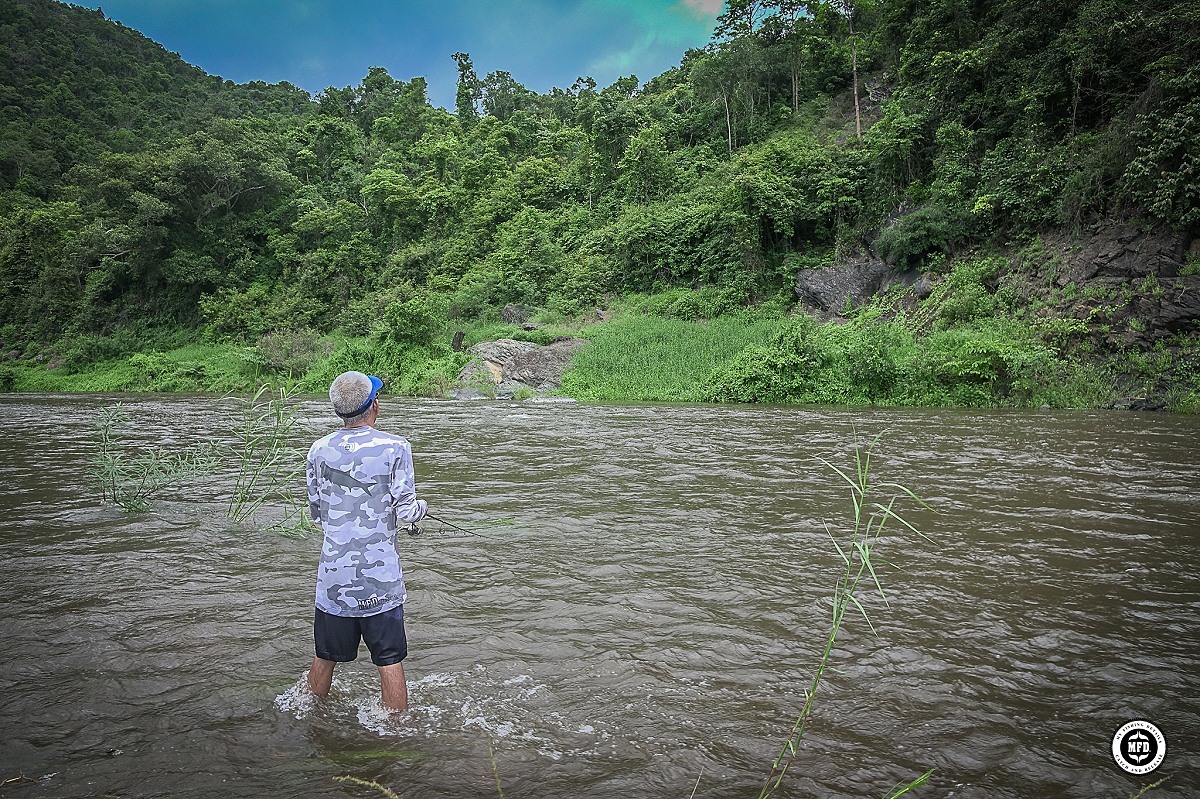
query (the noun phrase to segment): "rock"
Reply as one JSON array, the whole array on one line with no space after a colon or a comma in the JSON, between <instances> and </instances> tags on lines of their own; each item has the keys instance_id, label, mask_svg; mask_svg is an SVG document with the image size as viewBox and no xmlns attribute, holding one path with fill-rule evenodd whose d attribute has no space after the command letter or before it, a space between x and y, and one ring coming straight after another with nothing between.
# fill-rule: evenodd
<instances>
[{"instance_id":1,"label":"rock","mask_svg":"<svg viewBox=\"0 0 1200 799\"><path fill-rule=\"evenodd\" d=\"M1100 230L1078 247L1059 247L1058 257L1066 259L1066 267L1057 280L1062 285L1072 282L1079 284L1101 277L1117 277L1125 279L1142 278L1152 275L1163 277L1176 277L1185 261L1187 239L1185 234L1169 231L1146 232L1132 227L1118 225Z\"/></svg>"},{"instance_id":2,"label":"rock","mask_svg":"<svg viewBox=\"0 0 1200 799\"><path fill-rule=\"evenodd\" d=\"M530 311L522 306L511 304L507 304L501 311L500 316L503 321L512 324L520 324L526 322L530 316Z\"/></svg>"},{"instance_id":3,"label":"rock","mask_svg":"<svg viewBox=\"0 0 1200 799\"><path fill-rule=\"evenodd\" d=\"M880 260L870 260L862 263L798 270L794 286L795 295L802 303L830 314L841 314L848 304L852 306L861 305L875 295L883 292L893 285L900 284L920 287L924 281L925 297L933 289L927 278L916 271L897 272Z\"/></svg>"},{"instance_id":4,"label":"rock","mask_svg":"<svg viewBox=\"0 0 1200 799\"><path fill-rule=\"evenodd\" d=\"M926 299L932 294L933 288L933 282L929 275L923 274L913 285L913 292L916 298L920 300Z\"/></svg>"},{"instance_id":5,"label":"rock","mask_svg":"<svg viewBox=\"0 0 1200 799\"><path fill-rule=\"evenodd\" d=\"M483 359L503 366L519 355L540 346L532 342L519 341L512 339L501 339L490 342L482 342L467 349L471 354Z\"/></svg>"},{"instance_id":6,"label":"rock","mask_svg":"<svg viewBox=\"0 0 1200 799\"><path fill-rule=\"evenodd\" d=\"M1156 321L1162 328L1173 333L1194 330L1200 325L1200 276L1190 276L1164 279L1160 280L1163 291Z\"/></svg>"},{"instance_id":7,"label":"rock","mask_svg":"<svg viewBox=\"0 0 1200 799\"><path fill-rule=\"evenodd\" d=\"M538 395L559 387L564 373L576 352L584 343L582 339L564 339L545 346L507 339L481 343L468 350L476 357L459 373L458 380L460 386L449 392L449 396L458 399L476 399L491 395L491 390L496 398L509 399L522 394Z\"/></svg>"},{"instance_id":8,"label":"rock","mask_svg":"<svg viewBox=\"0 0 1200 799\"><path fill-rule=\"evenodd\" d=\"M476 357L460 371L457 379L459 383L467 384L484 382L498 384L502 381L505 368L514 359L523 353L538 347L536 343L519 341L511 339L502 339L494 341L478 343L467 350Z\"/></svg>"},{"instance_id":9,"label":"rock","mask_svg":"<svg viewBox=\"0 0 1200 799\"><path fill-rule=\"evenodd\" d=\"M506 379L497 386L496 393L497 399L513 399L523 392L532 395L536 391L533 387L516 380Z\"/></svg>"},{"instance_id":10,"label":"rock","mask_svg":"<svg viewBox=\"0 0 1200 799\"><path fill-rule=\"evenodd\" d=\"M479 389L468 386L452 388L447 395L451 399L466 401L485 400L491 398L490 395Z\"/></svg>"},{"instance_id":11,"label":"rock","mask_svg":"<svg viewBox=\"0 0 1200 799\"><path fill-rule=\"evenodd\" d=\"M577 351L585 342L580 339L566 339L523 353L512 360L505 369L505 377L543 391L559 388L563 375Z\"/></svg>"}]
</instances>

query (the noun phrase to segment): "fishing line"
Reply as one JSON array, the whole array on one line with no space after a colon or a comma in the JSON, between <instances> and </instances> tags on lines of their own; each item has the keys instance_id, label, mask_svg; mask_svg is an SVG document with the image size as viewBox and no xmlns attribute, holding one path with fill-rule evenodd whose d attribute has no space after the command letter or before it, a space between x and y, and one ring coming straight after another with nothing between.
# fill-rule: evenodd
<instances>
[{"instance_id":1,"label":"fishing line","mask_svg":"<svg viewBox=\"0 0 1200 799\"><path fill-rule=\"evenodd\" d=\"M486 539L487 537L478 533L464 528L454 523L441 518L427 511L424 518L431 519L447 526L457 531L470 535ZM419 535L419 530L415 523L410 527L409 535ZM418 532L411 532L416 529Z\"/></svg>"}]
</instances>

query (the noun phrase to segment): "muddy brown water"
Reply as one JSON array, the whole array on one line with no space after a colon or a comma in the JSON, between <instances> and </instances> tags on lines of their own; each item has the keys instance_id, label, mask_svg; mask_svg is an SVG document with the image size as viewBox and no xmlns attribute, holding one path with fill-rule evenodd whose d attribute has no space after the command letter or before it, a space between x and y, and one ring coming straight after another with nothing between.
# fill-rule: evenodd
<instances>
[{"instance_id":1,"label":"muddy brown water","mask_svg":"<svg viewBox=\"0 0 1200 799\"><path fill-rule=\"evenodd\" d=\"M229 472L185 483L141 515L102 505L88 475L91 430L99 409L120 399L135 415L130 441L176 445L227 433L236 409L211 397L0 395L3 464L0 710L0 797L333 797L381 795L337 778L369 780L411 797L754 797L796 716L826 633L839 561L826 530L845 532L849 505L843 484L818 458L849 467L855 440L882 434L874 466L878 478L907 484L937 512L904 506L929 541L897 528L884 535L875 550L888 603L863 595L877 631L849 615L800 755L784 783L783 796L874 797L932 767L935 775L916 797L1124 797L1166 776L1150 797L1200 796L1200 588L1196 560L1200 521L1200 417L1132 413L661 406L384 400L380 427L408 435L414 447L419 489L437 513L484 537L434 529L400 542L408 584L410 714L393 720L380 710L375 672L367 657L339 669L330 699L315 704L301 686L311 655L312 584L319 542L269 533L267 517L236 526L224 518ZM1168 739L1166 762L1152 775L1137 778L1118 769L1109 751L1114 731L1134 718L1152 720ZM301 405L299 439L316 438L335 422L316 398Z\"/></svg>"}]
</instances>

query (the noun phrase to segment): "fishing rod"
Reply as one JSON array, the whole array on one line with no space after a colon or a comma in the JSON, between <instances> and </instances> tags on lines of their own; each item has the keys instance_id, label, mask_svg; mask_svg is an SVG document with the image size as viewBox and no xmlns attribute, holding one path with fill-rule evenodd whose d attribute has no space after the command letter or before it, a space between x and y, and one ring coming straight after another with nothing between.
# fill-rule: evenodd
<instances>
[{"instance_id":1,"label":"fishing rod","mask_svg":"<svg viewBox=\"0 0 1200 799\"><path fill-rule=\"evenodd\" d=\"M427 511L424 518L431 519L447 526L457 531L470 535L486 539L487 537L478 533L464 528L454 523L441 518ZM414 523L409 526L409 535L420 535L420 528Z\"/></svg>"}]
</instances>

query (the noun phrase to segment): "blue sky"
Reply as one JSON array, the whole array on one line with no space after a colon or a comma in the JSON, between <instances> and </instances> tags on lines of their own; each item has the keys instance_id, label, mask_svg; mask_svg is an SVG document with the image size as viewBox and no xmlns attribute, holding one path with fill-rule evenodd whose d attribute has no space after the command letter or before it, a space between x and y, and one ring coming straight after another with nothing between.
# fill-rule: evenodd
<instances>
[{"instance_id":1,"label":"blue sky","mask_svg":"<svg viewBox=\"0 0 1200 799\"><path fill-rule=\"evenodd\" d=\"M592 76L602 88L623 75L635 74L643 82L678 64L687 49L706 45L722 6L721 0L265 0L73 0L76 5L103 9L106 16L142 33L207 72L238 82L260 80L273 83L286 80L315 94L326 88L357 85L372 66L382 66L397 80L426 76L431 103L452 109L457 73L452 53L469 52L479 76L502 69L529 88L542 94L554 86L569 87L578 76Z\"/></svg>"}]
</instances>

